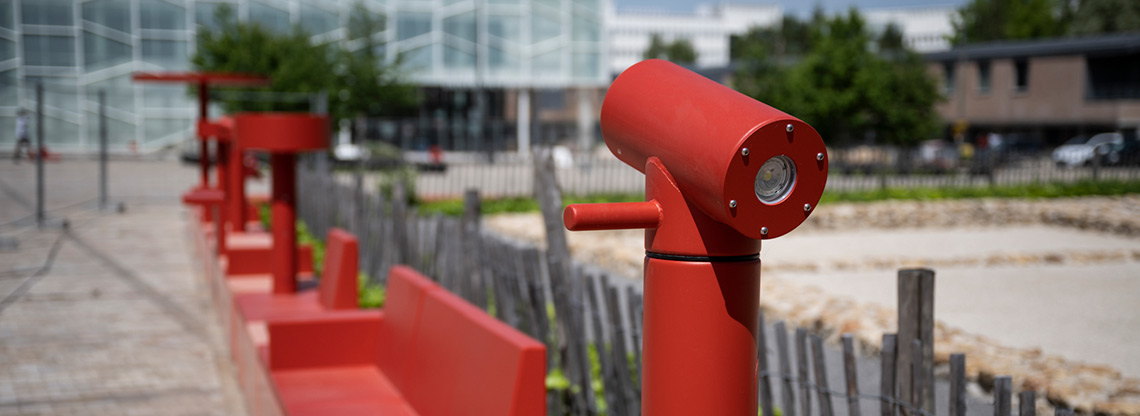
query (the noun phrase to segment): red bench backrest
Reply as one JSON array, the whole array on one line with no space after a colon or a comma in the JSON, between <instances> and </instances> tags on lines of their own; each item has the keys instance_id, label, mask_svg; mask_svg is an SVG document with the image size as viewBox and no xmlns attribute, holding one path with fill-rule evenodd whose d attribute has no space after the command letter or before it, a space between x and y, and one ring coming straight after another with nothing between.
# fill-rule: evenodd
<instances>
[{"instance_id":1,"label":"red bench backrest","mask_svg":"<svg viewBox=\"0 0 1140 416\"><path fill-rule=\"evenodd\" d=\"M406 375L408 381L399 387L405 398L422 416L451 415L545 415L545 346L501 322L446 290L435 290L427 293L420 319L420 327L412 347Z\"/></svg>"},{"instance_id":2,"label":"red bench backrest","mask_svg":"<svg viewBox=\"0 0 1140 416\"><path fill-rule=\"evenodd\" d=\"M334 227L327 232L324 272L320 282L319 297L321 305L326 309L356 309L358 305L358 243L356 237L344 230Z\"/></svg>"},{"instance_id":3,"label":"red bench backrest","mask_svg":"<svg viewBox=\"0 0 1140 416\"><path fill-rule=\"evenodd\" d=\"M406 382L407 366L411 352L412 344L420 327L422 305L427 293L442 289L435 283L407 266L397 265L389 270L385 304L383 308L384 321L381 327L379 347L377 351L377 363L397 389L403 390Z\"/></svg>"}]
</instances>

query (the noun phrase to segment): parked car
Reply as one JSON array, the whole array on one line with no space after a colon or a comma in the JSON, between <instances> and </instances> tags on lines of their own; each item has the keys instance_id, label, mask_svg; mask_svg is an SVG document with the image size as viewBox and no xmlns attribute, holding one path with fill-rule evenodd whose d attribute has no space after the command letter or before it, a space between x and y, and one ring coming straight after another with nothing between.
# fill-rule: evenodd
<instances>
[{"instance_id":1,"label":"parked car","mask_svg":"<svg viewBox=\"0 0 1140 416\"><path fill-rule=\"evenodd\" d=\"M1096 134L1090 138L1083 136L1076 136L1053 151L1053 159L1058 167L1071 167L1088 165L1093 163L1095 158L1102 157L1109 154L1110 149L1123 143L1123 138L1122 134L1114 132Z\"/></svg>"},{"instance_id":2,"label":"parked car","mask_svg":"<svg viewBox=\"0 0 1140 416\"><path fill-rule=\"evenodd\" d=\"M1120 165L1135 165L1140 164L1140 142L1133 133L1125 135L1122 141L1113 144L1102 157L1102 164L1115 166Z\"/></svg>"}]
</instances>

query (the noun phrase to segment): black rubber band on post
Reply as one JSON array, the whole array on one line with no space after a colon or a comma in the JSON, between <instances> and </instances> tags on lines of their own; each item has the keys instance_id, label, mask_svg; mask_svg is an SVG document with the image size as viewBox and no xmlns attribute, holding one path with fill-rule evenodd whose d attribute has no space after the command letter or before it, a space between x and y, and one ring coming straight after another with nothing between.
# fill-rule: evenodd
<instances>
[{"instance_id":1,"label":"black rubber band on post","mask_svg":"<svg viewBox=\"0 0 1140 416\"><path fill-rule=\"evenodd\" d=\"M659 253L646 251L646 257L654 259L689 262L708 262L712 263L733 262L746 262L759 260L759 253L746 255L732 256L693 256Z\"/></svg>"}]
</instances>

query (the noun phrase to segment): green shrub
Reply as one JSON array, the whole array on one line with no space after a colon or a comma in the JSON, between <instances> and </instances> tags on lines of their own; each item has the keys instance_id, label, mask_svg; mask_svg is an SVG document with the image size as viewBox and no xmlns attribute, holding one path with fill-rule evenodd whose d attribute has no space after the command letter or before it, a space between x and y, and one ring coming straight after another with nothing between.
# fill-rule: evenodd
<instances>
[{"instance_id":1,"label":"green shrub","mask_svg":"<svg viewBox=\"0 0 1140 416\"><path fill-rule=\"evenodd\" d=\"M358 277L359 299L358 303L360 308L368 309L371 308L382 308L386 299L386 290L384 286L371 280L367 274L363 272L359 272Z\"/></svg>"}]
</instances>

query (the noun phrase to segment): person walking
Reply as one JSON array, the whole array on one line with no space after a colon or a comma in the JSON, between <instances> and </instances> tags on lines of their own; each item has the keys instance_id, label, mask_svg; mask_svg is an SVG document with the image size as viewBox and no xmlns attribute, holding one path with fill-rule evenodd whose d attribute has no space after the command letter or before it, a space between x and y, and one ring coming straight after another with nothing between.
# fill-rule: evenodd
<instances>
[{"instance_id":1,"label":"person walking","mask_svg":"<svg viewBox=\"0 0 1140 416\"><path fill-rule=\"evenodd\" d=\"M32 157L31 143L28 137L28 120L29 118L27 110L22 109L17 113L16 124L16 135L17 139L16 148L13 157L14 163L18 163L22 155L26 155L30 160Z\"/></svg>"}]
</instances>

